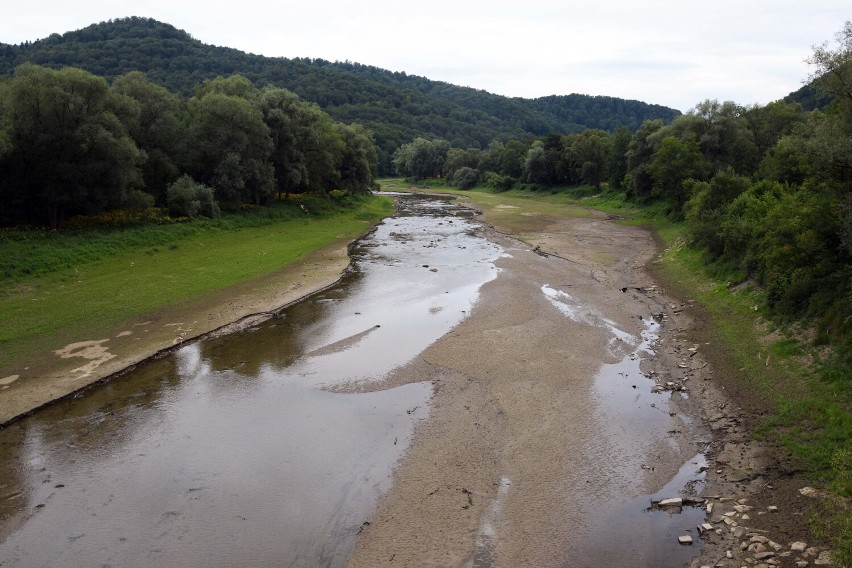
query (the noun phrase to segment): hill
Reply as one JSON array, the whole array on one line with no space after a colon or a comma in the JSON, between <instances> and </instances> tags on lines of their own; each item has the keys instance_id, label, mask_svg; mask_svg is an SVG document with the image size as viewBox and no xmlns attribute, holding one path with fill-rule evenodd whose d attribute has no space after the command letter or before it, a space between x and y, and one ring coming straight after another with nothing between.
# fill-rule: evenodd
<instances>
[{"instance_id":1,"label":"hill","mask_svg":"<svg viewBox=\"0 0 852 568\"><path fill-rule=\"evenodd\" d=\"M173 91L189 94L204 80L236 73L242 74L259 86L270 84L290 89L304 100L315 102L337 121L362 123L374 132L380 151L380 169L389 171L391 154L395 148L419 136L446 139L455 147L483 147L493 140L526 139L553 133L569 133L594 128L612 131L623 125L635 131L645 120L659 118L668 123L681 113L677 110L633 100L576 94L529 99L504 97L479 90L352 62L332 62L320 59L267 57L243 52L236 49L205 44L171 25L147 18L131 17L91 25L85 28L18 45L0 44L0 76L10 76L18 65L28 62L55 68L69 66L78 67L111 80L130 71L142 71L153 81Z\"/></svg>"}]
</instances>

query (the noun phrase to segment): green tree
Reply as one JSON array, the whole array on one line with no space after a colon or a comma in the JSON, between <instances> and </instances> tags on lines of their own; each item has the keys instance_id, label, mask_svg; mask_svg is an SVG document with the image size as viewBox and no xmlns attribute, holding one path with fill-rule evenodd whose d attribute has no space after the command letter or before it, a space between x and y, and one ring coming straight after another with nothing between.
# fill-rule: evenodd
<instances>
[{"instance_id":1,"label":"green tree","mask_svg":"<svg viewBox=\"0 0 852 568\"><path fill-rule=\"evenodd\" d=\"M235 208L241 203L263 204L268 202L274 194L274 169L268 160L274 147L262 114L248 99L212 91L191 98L188 103L190 120L187 141L190 173L199 181L214 188L218 200L229 208Z\"/></svg>"},{"instance_id":2,"label":"green tree","mask_svg":"<svg viewBox=\"0 0 852 568\"><path fill-rule=\"evenodd\" d=\"M344 143L344 147L340 167L340 179L339 184L340 188L356 193L365 193L370 191L375 184L375 178L377 174L377 155L376 148L371 132L359 124L348 125L338 124L339 129Z\"/></svg>"},{"instance_id":3,"label":"green tree","mask_svg":"<svg viewBox=\"0 0 852 568\"><path fill-rule=\"evenodd\" d=\"M440 177L450 146L448 142L440 139L430 140L423 138L416 138L413 142L403 145L396 151L393 160L397 173L404 176L419 179Z\"/></svg>"},{"instance_id":4,"label":"green tree","mask_svg":"<svg viewBox=\"0 0 852 568\"><path fill-rule=\"evenodd\" d=\"M616 131L612 138L612 143L608 161L609 181L611 188L617 190L623 190L625 177L628 173L628 163L627 154L631 142L633 138L633 133L625 127L620 127Z\"/></svg>"},{"instance_id":5,"label":"green tree","mask_svg":"<svg viewBox=\"0 0 852 568\"><path fill-rule=\"evenodd\" d=\"M660 196L668 200L671 205L671 211L674 216L679 218L682 214L683 205L689 197L683 186L683 182L688 179L702 179L706 174L708 166L696 140L690 140L684 141L674 136L668 136L661 141L660 147L654 154L647 166L646 170L653 179L652 194Z\"/></svg>"},{"instance_id":6,"label":"green tree","mask_svg":"<svg viewBox=\"0 0 852 568\"><path fill-rule=\"evenodd\" d=\"M181 142L185 136L181 121L183 103L180 97L153 83L142 73L135 71L119 77L113 82L112 89L115 93L128 97L133 100L138 110L125 121L130 135L147 157L142 169L145 190L155 196L160 203L165 203L166 187L177 178L180 172L178 156Z\"/></svg>"},{"instance_id":7,"label":"green tree","mask_svg":"<svg viewBox=\"0 0 852 568\"><path fill-rule=\"evenodd\" d=\"M566 151L576 168L575 177L579 177L586 184L592 185L599 190L602 182L606 178L608 173L607 169L612 149L612 141L610 136L606 131L589 129L574 136Z\"/></svg>"},{"instance_id":8,"label":"green tree","mask_svg":"<svg viewBox=\"0 0 852 568\"><path fill-rule=\"evenodd\" d=\"M104 80L80 69L68 68L57 71L25 63L17 69L15 76L6 86L6 108L10 146L4 164L1 183L4 203L10 207L11 216L18 220L44 223L57 228L69 214L98 212L121 205L131 191L142 184L139 167L144 157L113 110L120 105Z\"/></svg>"}]
</instances>

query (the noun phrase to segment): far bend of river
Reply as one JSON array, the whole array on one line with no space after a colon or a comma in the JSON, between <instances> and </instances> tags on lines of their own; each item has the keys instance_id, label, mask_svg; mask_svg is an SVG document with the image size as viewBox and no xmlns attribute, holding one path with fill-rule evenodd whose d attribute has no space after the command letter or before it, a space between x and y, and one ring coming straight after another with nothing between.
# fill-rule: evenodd
<instances>
[{"instance_id":1,"label":"far bend of river","mask_svg":"<svg viewBox=\"0 0 852 568\"><path fill-rule=\"evenodd\" d=\"M447 202L425 197L399 196L403 207L354 249L354 269L338 286L286 309L281 315L242 333L194 343L79 397L53 406L0 431L0 566L184 566L342 566L351 552L362 524L372 516L379 495L390 488L392 469L408 445L415 424L428 416L432 385L424 382L372 393L333 393L323 387L381 379L388 371L405 364L467 316L482 284L497 276L493 262L502 252L498 246L474 234L467 212Z\"/></svg>"}]
</instances>

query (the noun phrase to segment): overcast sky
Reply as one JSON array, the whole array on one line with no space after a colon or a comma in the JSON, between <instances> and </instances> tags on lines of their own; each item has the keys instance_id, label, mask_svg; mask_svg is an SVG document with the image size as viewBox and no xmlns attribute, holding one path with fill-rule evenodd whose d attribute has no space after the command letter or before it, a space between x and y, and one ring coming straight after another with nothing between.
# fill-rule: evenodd
<instances>
[{"instance_id":1,"label":"overcast sky","mask_svg":"<svg viewBox=\"0 0 852 568\"><path fill-rule=\"evenodd\" d=\"M705 2L654 0L511 0L426 0L415 2L318 0L308 1L278 0L182 0L30 0L4 3L0 20L0 42L15 44L81 28L100 21L134 15L154 18L182 29L204 42L269 56L305 57L353 61L509 96L533 97L574 93L614 96L664 105L686 111L704 99L732 100L740 104L769 103L799 88L812 70L804 61L814 45L830 41L852 15L850 0L749 0Z\"/></svg>"}]
</instances>

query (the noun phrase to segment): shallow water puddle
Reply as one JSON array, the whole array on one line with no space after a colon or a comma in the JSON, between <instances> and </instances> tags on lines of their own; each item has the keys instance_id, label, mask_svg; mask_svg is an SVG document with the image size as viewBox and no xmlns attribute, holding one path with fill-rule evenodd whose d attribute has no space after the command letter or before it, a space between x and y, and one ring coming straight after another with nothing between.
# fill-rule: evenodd
<instances>
[{"instance_id":1,"label":"shallow water puddle","mask_svg":"<svg viewBox=\"0 0 852 568\"><path fill-rule=\"evenodd\" d=\"M571 562L573 566L585 566L584 559L594 559L594 564L625 567L666 566L687 566L700 549L695 528L706 518L704 508L686 507L675 510L651 510L651 501L680 496L695 495L701 491L707 462L701 453L690 459L668 483L653 495L643 495L644 477L642 470L656 467L642 461L661 452L661 444L677 449L672 433L671 397L687 396L682 393L658 392L655 382L641 371L642 360L654 356L654 345L658 338L659 324L650 317L642 321L644 327L638 338L620 329L617 324L563 292L544 285L541 290L556 309L574 321L605 329L609 332L608 353L622 358L617 362L603 365L594 380L593 391L597 405L594 411L598 435L586 450L591 455L602 456L609 469L599 472L586 491L589 499L596 503L596 508L587 512L591 520L584 547ZM696 546L684 546L678 543L677 536L692 535ZM681 422L689 423L686 417L676 415ZM630 500L631 494L640 496Z\"/></svg>"},{"instance_id":2,"label":"shallow water puddle","mask_svg":"<svg viewBox=\"0 0 852 568\"><path fill-rule=\"evenodd\" d=\"M342 566L363 523L371 517L378 496L389 488L392 469L409 444L415 423L427 417L432 384L418 383L382 391L357 394L321 390L374 381L411 359L464 318L476 300L480 286L497 275L493 264L501 248L473 234L473 228L451 204L429 199L405 198L400 216L389 219L354 250L355 270L338 286L298 304L240 334L194 343L73 400L57 404L0 432L0 565L137 566Z\"/></svg>"}]
</instances>

